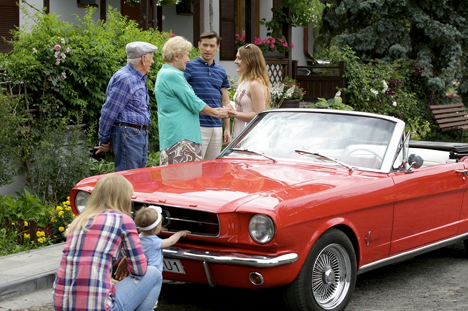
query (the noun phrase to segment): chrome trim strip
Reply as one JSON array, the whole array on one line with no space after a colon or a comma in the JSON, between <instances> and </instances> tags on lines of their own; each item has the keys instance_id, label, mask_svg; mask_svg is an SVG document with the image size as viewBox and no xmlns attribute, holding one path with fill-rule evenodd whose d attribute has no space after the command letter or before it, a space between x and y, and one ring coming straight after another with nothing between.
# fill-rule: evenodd
<instances>
[{"instance_id":1,"label":"chrome trim strip","mask_svg":"<svg viewBox=\"0 0 468 311\"><path fill-rule=\"evenodd\" d=\"M377 268L405 260L431 251L463 241L464 240L468 239L468 233L466 233L461 235L444 240L412 250L402 253L380 260L374 262L369 264L364 265L358 270L358 274L361 274Z\"/></svg>"},{"instance_id":2,"label":"chrome trim strip","mask_svg":"<svg viewBox=\"0 0 468 311\"><path fill-rule=\"evenodd\" d=\"M219 226L219 223L217 222L211 222L200 220L195 220L179 218L168 217L165 219L169 220L173 220L182 222L195 223L205 224L210 225Z\"/></svg>"},{"instance_id":3,"label":"chrome trim strip","mask_svg":"<svg viewBox=\"0 0 468 311\"><path fill-rule=\"evenodd\" d=\"M262 268L274 267L292 263L298 260L298 256L296 253L291 253L275 257L259 256L236 253L223 254L217 252L201 251L189 249L184 249L175 247L163 248L163 253L164 257L178 259L183 259L199 261L206 263L226 264L248 266Z\"/></svg>"}]
</instances>

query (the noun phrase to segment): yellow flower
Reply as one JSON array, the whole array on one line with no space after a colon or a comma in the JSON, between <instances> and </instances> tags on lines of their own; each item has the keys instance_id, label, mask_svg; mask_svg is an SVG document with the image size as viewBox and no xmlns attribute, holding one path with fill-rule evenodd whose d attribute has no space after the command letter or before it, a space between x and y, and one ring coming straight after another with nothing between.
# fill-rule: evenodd
<instances>
[{"instance_id":1,"label":"yellow flower","mask_svg":"<svg viewBox=\"0 0 468 311\"><path fill-rule=\"evenodd\" d=\"M38 238L38 240L36 240L40 243L43 243L44 241L44 239L42 238Z\"/></svg>"},{"instance_id":2,"label":"yellow flower","mask_svg":"<svg viewBox=\"0 0 468 311\"><path fill-rule=\"evenodd\" d=\"M57 206L56 209L58 211L62 211L63 209L61 206Z\"/></svg>"},{"instance_id":3,"label":"yellow flower","mask_svg":"<svg viewBox=\"0 0 468 311\"><path fill-rule=\"evenodd\" d=\"M30 234L24 233L24 238L29 239L30 238Z\"/></svg>"},{"instance_id":4,"label":"yellow flower","mask_svg":"<svg viewBox=\"0 0 468 311\"><path fill-rule=\"evenodd\" d=\"M67 211L71 211L71 207L68 206L68 208L67 206L65 210Z\"/></svg>"},{"instance_id":5,"label":"yellow flower","mask_svg":"<svg viewBox=\"0 0 468 311\"><path fill-rule=\"evenodd\" d=\"M52 217L51 220L51 222L57 222L57 218L56 217Z\"/></svg>"},{"instance_id":6,"label":"yellow flower","mask_svg":"<svg viewBox=\"0 0 468 311\"><path fill-rule=\"evenodd\" d=\"M24 226L28 226L28 222L26 221L24 221Z\"/></svg>"},{"instance_id":7,"label":"yellow flower","mask_svg":"<svg viewBox=\"0 0 468 311\"><path fill-rule=\"evenodd\" d=\"M59 227L58 231L59 230L61 232L63 232L65 230L64 227Z\"/></svg>"},{"instance_id":8,"label":"yellow flower","mask_svg":"<svg viewBox=\"0 0 468 311\"><path fill-rule=\"evenodd\" d=\"M58 215L59 217L63 217L64 213L64 211L59 211Z\"/></svg>"},{"instance_id":9,"label":"yellow flower","mask_svg":"<svg viewBox=\"0 0 468 311\"><path fill-rule=\"evenodd\" d=\"M67 222L63 223L66 225L64 226L68 226L69 223Z\"/></svg>"}]
</instances>

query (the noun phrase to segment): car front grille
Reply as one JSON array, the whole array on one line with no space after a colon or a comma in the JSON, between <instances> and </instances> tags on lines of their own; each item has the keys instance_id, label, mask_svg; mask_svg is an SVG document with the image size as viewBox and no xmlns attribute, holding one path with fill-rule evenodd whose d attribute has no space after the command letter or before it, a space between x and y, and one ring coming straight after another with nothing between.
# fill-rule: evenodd
<instances>
[{"instance_id":1,"label":"car front grille","mask_svg":"<svg viewBox=\"0 0 468 311\"><path fill-rule=\"evenodd\" d=\"M219 219L216 213L202 211L186 208L156 204L151 204L140 202L132 202L133 206L132 213L134 213L141 208L151 205L156 205L161 207L163 216L163 225L169 232L176 232L182 230L189 230L194 235L200 235L204 236L217 237L220 231L219 224Z\"/></svg>"}]
</instances>

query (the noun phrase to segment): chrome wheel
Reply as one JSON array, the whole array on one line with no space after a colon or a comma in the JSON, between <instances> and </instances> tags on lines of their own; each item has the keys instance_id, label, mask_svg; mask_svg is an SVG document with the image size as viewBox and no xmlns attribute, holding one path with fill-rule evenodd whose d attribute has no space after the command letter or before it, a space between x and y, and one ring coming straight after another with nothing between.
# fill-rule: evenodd
<instances>
[{"instance_id":1,"label":"chrome wheel","mask_svg":"<svg viewBox=\"0 0 468 311\"><path fill-rule=\"evenodd\" d=\"M342 302L348 292L351 278L351 262L348 254L344 248L338 244L331 244L324 248L321 252L314 263L312 271L312 291L316 301L323 309L328 310L333 309Z\"/></svg>"},{"instance_id":2,"label":"chrome wheel","mask_svg":"<svg viewBox=\"0 0 468 311\"><path fill-rule=\"evenodd\" d=\"M322 234L316 241L310 251L301 269L295 280L284 288L284 299L287 309L293 311L344 311L351 298L352 293L356 282L357 269L356 254L352 243L348 236L340 230L335 228L331 228Z\"/></svg>"}]
</instances>

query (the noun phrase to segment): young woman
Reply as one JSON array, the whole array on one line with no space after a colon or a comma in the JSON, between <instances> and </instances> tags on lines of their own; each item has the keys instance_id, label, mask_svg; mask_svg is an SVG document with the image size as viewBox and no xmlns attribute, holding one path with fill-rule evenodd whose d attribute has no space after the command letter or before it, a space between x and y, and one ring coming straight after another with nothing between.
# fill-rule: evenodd
<instances>
[{"instance_id":1,"label":"young woman","mask_svg":"<svg viewBox=\"0 0 468 311\"><path fill-rule=\"evenodd\" d=\"M239 76L238 87L234 97L236 108L235 112L230 112L230 115L235 117L232 137L236 137L249 122L260 112L268 108L270 100L270 85L265 60L261 51L255 44L248 44L239 48L236 57L235 62Z\"/></svg>"},{"instance_id":2,"label":"young woman","mask_svg":"<svg viewBox=\"0 0 468 311\"><path fill-rule=\"evenodd\" d=\"M115 174L108 174L98 181L86 205L86 209L71 223L65 234L67 239L53 289L54 303L55 310L81 310L85 311L98 310L138 310L145 311L152 310L159 295L162 281L162 274L155 267L147 265L147 260L143 252L137 230L131 216L131 197L133 193L133 188L130 182L121 175ZM111 276L113 265L118 265L115 278L120 281L116 284L111 283Z\"/></svg>"}]
</instances>

